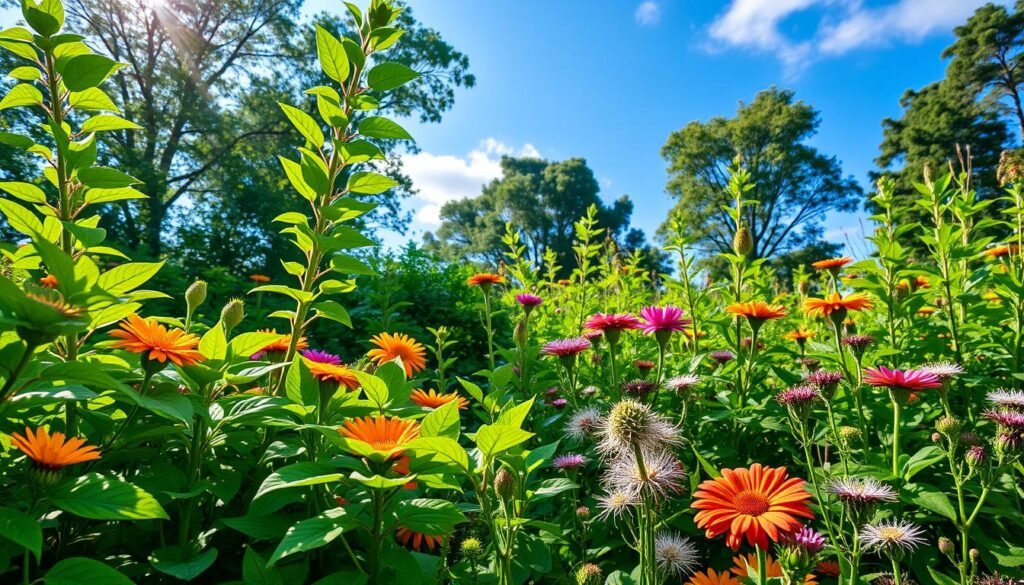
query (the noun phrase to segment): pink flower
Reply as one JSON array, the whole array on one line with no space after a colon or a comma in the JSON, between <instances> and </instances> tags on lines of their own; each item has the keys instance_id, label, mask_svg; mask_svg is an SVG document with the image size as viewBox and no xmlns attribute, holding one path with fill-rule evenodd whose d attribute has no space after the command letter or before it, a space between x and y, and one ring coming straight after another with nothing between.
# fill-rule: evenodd
<instances>
[{"instance_id":1,"label":"pink flower","mask_svg":"<svg viewBox=\"0 0 1024 585\"><path fill-rule=\"evenodd\" d=\"M610 330L619 331L630 329L639 329L644 325L636 316L626 313L621 314L613 313L596 313L587 319L584 324L584 329L606 332Z\"/></svg>"},{"instance_id":2,"label":"pink flower","mask_svg":"<svg viewBox=\"0 0 1024 585\"><path fill-rule=\"evenodd\" d=\"M342 361L339 356L320 350L305 350L300 353L301 355L310 361L318 363L337 365L341 365Z\"/></svg>"},{"instance_id":3,"label":"pink flower","mask_svg":"<svg viewBox=\"0 0 1024 585\"><path fill-rule=\"evenodd\" d=\"M881 366L877 368L865 368L864 382L872 386L911 391L916 391L941 387L941 383L938 377L930 373L918 370L905 370L891 369Z\"/></svg>"},{"instance_id":4,"label":"pink flower","mask_svg":"<svg viewBox=\"0 0 1024 585\"><path fill-rule=\"evenodd\" d=\"M575 356L591 348L591 344L587 339L580 337L552 341L544 345L541 351L546 355L556 356L562 358Z\"/></svg>"},{"instance_id":5,"label":"pink flower","mask_svg":"<svg viewBox=\"0 0 1024 585\"><path fill-rule=\"evenodd\" d=\"M542 304L543 300L542 298L536 295L528 293L521 293L516 295L515 300L521 305L525 307L534 307Z\"/></svg>"},{"instance_id":6,"label":"pink flower","mask_svg":"<svg viewBox=\"0 0 1024 585\"><path fill-rule=\"evenodd\" d=\"M678 307L669 305L664 307L649 306L644 308L640 311L640 317L646 322L641 326L644 334L650 335L660 331L673 332L682 332L692 321L682 317L683 311Z\"/></svg>"}]
</instances>

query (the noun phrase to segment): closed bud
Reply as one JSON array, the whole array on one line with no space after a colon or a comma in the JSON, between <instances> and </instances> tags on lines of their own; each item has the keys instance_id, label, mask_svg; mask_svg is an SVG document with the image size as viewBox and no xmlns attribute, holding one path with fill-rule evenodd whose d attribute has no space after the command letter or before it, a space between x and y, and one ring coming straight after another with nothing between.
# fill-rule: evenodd
<instances>
[{"instance_id":1,"label":"closed bud","mask_svg":"<svg viewBox=\"0 0 1024 585\"><path fill-rule=\"evenodd\" d=\"M527 329L524 320L519 320L514 330L514 339L517 345L521 346L525 346L527 343Z\"/></svg>"},{"instance_id":2,"label":"closed bud","mask_svg":"<svg viewBox=\"0 0 1024 585\"><path fill-rule=\"evenodd\" d=\"M798 285L798 291L803 295L808 295L810 288L810 284L808 280L801 280Z\"/></svg>"},{"instance_id":3,"label":"closed bud","mask_svg":"<svg viewBox=\"0 0 1024 585\"><path fill-rule=\"evenodd\" d=\"M745 225L740 225L735 234L733 242L733 250L736 255L745 257L750 254L753 249L753 241L749 230Z\"/></svg>"},{"instance_id":4,"label":"closed bud","mask_svg":"<svg viewBox=\"0 0 1024 585\"><path fill-rule=\"evenodd\" d=\"M475 561L481 558L485 551L482 543L478 538L470 536L463 540L461 546L460 550L463 558L470 561Z\"/></svg>"},{"instance_id":5,"label":"closed bud","mask_svg":"<svg viewBox=\"0 0 1024 585\"><path fill-rule=\"evenodd\" d=\"M197 280L185 291L185 297L189 313L193 313L196 309L204 303L207 297L207 283L202 280Z\"/></svg>"},{"instance_id":6,"label":"closed bud","mask_svg":"<svg viewBox=\"0 0 1024 585\"><path fill-rule=\"evenodd\" d=\"M950 416L945 416L937 420L936 425L936 430L943 435L949 437L955 437L959 436L961 426L959 421L955 418Z\"/></svg>"},{"instance_id":7,"label":"closed bud","mask_svg":"<svg viewBox=\"0 0 1024 585\"><path fill-rule=\"evenodd\" d=\"M604 581L603 576L603 572L596 564L588 563L580 567L576 573L576 585L601 585Z\"/></svg>"},{"instance_id":8,"label":"closed bud","mask_svg":"<svg viewBox=\"0 0 1024 585\"><path fill-rule=\"evenodd\" d=\"M940 552L948 557L952 558L955 552L955 546L953 542L948 538L944 537L940 537L938 541L938 548Z\"/></svg>"},{"instance_id":9,"label":"closed bud","mask_svg":"<svg viewBox=\"0 0 1024 585\"><path fill-rule=\"evenodd\" d=\"M576 515L579 520L585 522L591 518L591 511L589 507L585 506L579 506L576 510Z\"/></svg>"},{"instance_id":10,"label":"closed bud","mask_svg":"<svg viewBox=\"0 0 1024 585\"><path fill-rule=\"evenodd\" d=\"M221 314L221 320L228 332L242 322L245 316L244 309L244 301L240 299L232 299L223 307Z\"/></svg>"},{"instance_id":11,"label":"closed bud","mask_svg":"<svg viewBox=\"0 0 1024 585\"><path fill-rule=\"evenodd\" d=\"M931 438L932 442L937 443L941 442L942 436L937 432L935 432L931 434Z\"/></svg>"},{"instance_id":12,"label":"closed bud","mask_svg":"<svg viewBox=\"0 0 1024 585\"><path fill-rule=\"evenodd\" d=\"M494 488L495 492L501 499L506 501L510 500L515 496L516 490L516 480L514 476L508 469L503 467L496 474L494 482Z\"/></svg>"},{"instance_id":13,"label":"closed bud","mask_svg":"<svg viewBox=\"0 0 1024 585\"><path fill-rule=\"evenodd\" d=\"M969 557L971 564L977 566L980 560L980 551L974 547L969 550Z\"/></svg>"},{"instance_id":14,"label":"closed bud","mask_svg":"<svg viewBox=\"0 0 1024 585\"><path fill-rule=\"evenodd\" d=\"M967 450L965 458L969 466L973 468L983 464L987 459L987 453L985 447L982 445L976 445Z\"/></svg>"}]
</instances>

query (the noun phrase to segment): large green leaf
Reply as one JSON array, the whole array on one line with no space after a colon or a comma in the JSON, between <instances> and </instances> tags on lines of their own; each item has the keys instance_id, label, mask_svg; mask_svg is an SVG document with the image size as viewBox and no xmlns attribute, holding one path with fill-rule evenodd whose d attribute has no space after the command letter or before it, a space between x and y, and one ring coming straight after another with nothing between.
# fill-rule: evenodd
<instances>
[{"instance_id":1,"label":"large green leaf","mask_svg":"<svg viewBox=\"0 0 1024 585\"><path fill-rule=\"evenodd\" d=\"M136 486L121 479L92 472L69 480L57 488L51 496L52 504L67 512L86 518L98 520L131 520L168 519L167 514L153 496Z\"/></svg>"},{"instance_id":2,"label":"large green leaf","mask_svg":"<svg viewBox=\"0 0 1024 585\"><path fill-rule=\"evenodd\" d=\"M378 65L369 71L367 78L368 83L371 88L376 91L385 91L397 88L419 77L419 73L405 65L394 62L386 62Z\"/></svg>"},{"instance_id":3,"label":"large green leaf","mask_svg":"<svg viewBox=\"0 0 1024 585\"><path fill-rule=\"evenodd\" d=\"M31 203L43 204L46 203L46 194L37 186L29 183L17 182L0 182L0 189L21 200Z\"/></svg>"},{"instance_id":4,"label":"large green leaf","mask_svg":"<svg viewBox=\"0 0 1024 585\"><path fill-rule=\"evenodd\" d=\"M397 521L399 525L419 533L434 535L443 535L450 534L455 526L468 520L455 504L447 500L437 499L417 498L399 502L396 508Z\"/></svg>"},{"instance_id":5,"label":"large green leaf","mask_svg":"<svg viewBox=\"0 0 1024 585\"><path fill-rule=\"evenodd\" d=\"M184 581L190 581L196 578L212 566L218 555L217 549L211 548L201 552L195 552L187 544L185 548L177 546L168 546L157 549L149 557L150 564L158 571Z\"/></svg>"},{"instance_id":6,"label":"large green leaf","mask_svg":"<svg viewBox=\"0 0 1024 585\"><path fill-rule=\"evenodd\" d=\"M282 572L276 568L267 566L267 561L250 547L246 547L244 555L242 568L244 585L285 585L285 578Z\"/></svg>"},{"instance_id":7,"label":"large green leaf","mask_svg":"<svg viewBox=\"0 0 1024 585\"><path fill-rule=\"evenodd\" d=\"M281 489L314 485L339 481L345 477L343 473L338 473L336 468L325 463L309 462L299 462L281 468L267 477L263 482L254 497L256 499L268 493Z\"/></svg>"},{"instance_id":8,"label":"large green leaf","mask_svg":"<svg viewBox=\"0 0 1024 585\"><path fill-rule=\"evenodd\" d=\"M325 512L316 517L298 522L289 528L285 536L279 544L267 564L272 567L278 560L289 555L318 548L327 545L346 531L356 526L355 511L351 514L344 508L339 507Z\"/></svg>"},{"instance_id":9,"label":"large green leaf","mask_svg":"<svg viewBox=\"0 0 1024 585\"><path fill-rule=\"evenodd\" d=\"M351 193L368 194L379 194L398 185L398 182L390 178L380 174L372 172L359 172L351 174L347 184L347 188Z\"/></svg>"},{"instance_id":10,"label":"large green leaf","mask_svg":"<svg viewBox=\"0 0 1024 585\"><path fill-rule=\"evenodd\" d=\"M323 70L328 77L339 83L344 83L349 74L349 61L341 41L331 33L319 25L316 25L316 41L318 58Z\"/></svg>"},{"instance_id":11,"label":"large green leaf","mask_svg":"<svg viewBox=\"0 0 1024 585\"><path fill-rule=\"evenodd\" d=\"M358 128L361 135L372 138L387 139L396 139L411 140L412 136L403 128L398 124L386 118L378 116L368 117L361 121Z\"/></svg>"},{"instance_id":12,"label":"large green leaf","mask_svg":"<svg viewBox=\"0 0 1024 585\"><path fill-rule=\"evenodd\" d=\"M16 107L39 105L43 104L43 97L41 92L36 88L29 84L19 84L12 88L4 97L0 102L0 110Z\"/></svg>"},{"instance_id":13,"label":"large green leaf","mask_svg":"<svg viewBox=\"0 0 1024 585\"><path fill-rule=\"evenodd\" d=\"M57 562L44 576L43 580L46 585L134 585L130 579L111 567L99 561L83 557L70 557Z\"/></svg>"},{"instance_id":14,"label":"large green leaf","mask_svg":"<svg viewBox=\"0 0 1024 585\"><path fill-rule=\"evenodd\" d=\"M435 409L426 415L421 421L420 436L425 437L446 437L452 439L458 439L460 432L460 414L457 400L452 400Z\"/></svg>"},{"instance_id":15,"label":"large green leaf","mask_svg":"<svg viewBox=\"0 0 1024 585\"><path fill-rule=\"evenodd\" d=\"M478 448L488 458L492 458L501 453L526 441L534 435L517 427L505 424L495 424L493 425L482 425L478 430L475 438Z\"/></svg>"},{"instance_id":16,"label":"large green leaf","mask_svg":"<svg viewBox=\"0 0 1024 585\"><path fill-rule=\"evenodd\" d=\"M312 117L305 112L288 104L278 102L279 106L289 120L302 136L314 146L319 149L323 147L325 138L323 133L319 125Z\"/></svg>"},{"instance_id":17,"label":"large green leaf","mask_svg":"<svg viewBox=\"0 0 1024 585\"><path fill-rule=\"evenodd\" d=\"M163 266L164 261L151 263L139 262L133 262L121 264L100 275L97 282L98 286L113 295L123 295L141 286L150 280Z\"/></svg>"},{"instance_id":18,"label":"large green leaf","mask_svg":"<svg viewBox=\"0 0 1024 585\"><path fill-rule=\"evenodd\" d=\"M62 73L63 82L69 91L80 92L97 86L118 69L118 63L104 56L95 54L86 54L70 58L64 63Z\"/></svg>"},{"instance_id":19,"label":"large green leaf","mask_svg":"<svg viewBox=\"0 0 1024 585\"><path fill-rule=\"evenodd\" d=\"M0 507L0 538L4 538L32 552L38 560L41 555L42 543L42 530L38 522L32 517L15 509L6 507Z\"/></svg>"}]
</instances>

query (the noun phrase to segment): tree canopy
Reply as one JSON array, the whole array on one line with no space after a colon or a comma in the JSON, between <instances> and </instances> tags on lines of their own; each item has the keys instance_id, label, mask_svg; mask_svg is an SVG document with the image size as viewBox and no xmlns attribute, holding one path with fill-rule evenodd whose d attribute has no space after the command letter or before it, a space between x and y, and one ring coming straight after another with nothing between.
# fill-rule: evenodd
<instances>
[{"instance_id":1,"label":"tree canopy","mask_svg":"<svg viewBox=\"0 0 1024 585\"><path fill-rule=\"evenodd\" d=\"M819 126L819 113L808 104L797 100L791 90L773 88L760 92L751 103L741 102L734 118L716 117L705 122L695 121L672 133L661 152L668 163L669 180L666 191L677 200L674 212L707 253L731 251L735 223L721 207L731 203L727 192L728 168L738 157L749 171L754 188L746 197L760 203L746 208L744 220L753 238L752 258L763 258L817 243L823 234L822 221L828 211L854 211L860 200L861 190L852 177L844 176L837 157L823 154L807 143Z\"/></svg>"}]
</instances>

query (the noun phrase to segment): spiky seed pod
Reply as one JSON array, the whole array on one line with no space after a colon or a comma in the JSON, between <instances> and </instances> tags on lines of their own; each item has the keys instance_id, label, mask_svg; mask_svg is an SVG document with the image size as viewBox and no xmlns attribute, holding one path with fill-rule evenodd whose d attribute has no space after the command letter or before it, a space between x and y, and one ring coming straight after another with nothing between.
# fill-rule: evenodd
<instances>
[{"instance_id":1,"label":"spiky seed pod","mask_svg":"<svg viewBox=\"0 0 1024 585\"><path fill-rule=\"evenodd\" d=\"M207 297L207 285L206 281L200 280L196 280L193 284L189 286L185 293L185 297L188 309L190 313L192 312L204 303Z\"/></svg>"},{"instance_id":2,"label":"spiky seed pod","mask_svg":"<svg viewBox=\"0 0 1024 585\"><path fill-rule=\"evenodd\" d=\"M654 412L651 407L639 401L627 398L614 405L601 426L602 439L598 449L607 454L629 453L637 449L657 451L679 442L678 430L662 416Z\"/></svg>"},{"instance_id":3,"label":"spiky seed pod","mask_svg":"<svg viewBox=\"0 0 1024 585\"><path fill-rule=\"evenodd\" d=\"M460 549L461 554L463 558L469 561L475 561L480 559L484 554L484 547L481 541L478 538L470 536L463 540Z\"/></svg>"},{"instance_id":4,"label":"spiky seed pod","mask_svg":"<svg viewBox=\"0 0 1024 585\"><path fill-rule=\"evenodd\" d=\"M958 437L961 426L959 421L955 417L945 416L936 421L936 430L943 435L949 437Z\"/></svg>"},{"instance_id":5,"label":"spiky seed pod","mask_svg":"<svg viewBox=\"0 0 1024 585\"><path fill-rule=\"evenodd\" d=\"M227 330L229 331L241 323L245 316L244 309L244 301L240 299L231 299L223 308L221 314L221 321Z\"/></svg>"},{"instance_id":6,"label":"spiky seed pod","mask_svg":"<svg viewBox=\"0 0 1024 585\"><path fill-rule=\"evenodd\" d=\"M753 243L751 234L749 230L746 226L741 224L734 235L733 246L733 250L736 255L744 257L748 256L753 251Z\"/></svg>"},{"instance_id":7,"label":"spiky seed pod","mask_svg":"<svg viewBox=\"0 0 1024 585\"><path fill-rule=\"evenodd\" d=\"M596 565L591 563L586 563L577 570L575 575L577 585L601 585L603 582L603 572L601 568Z\"/></svg>"}]
</instances>

